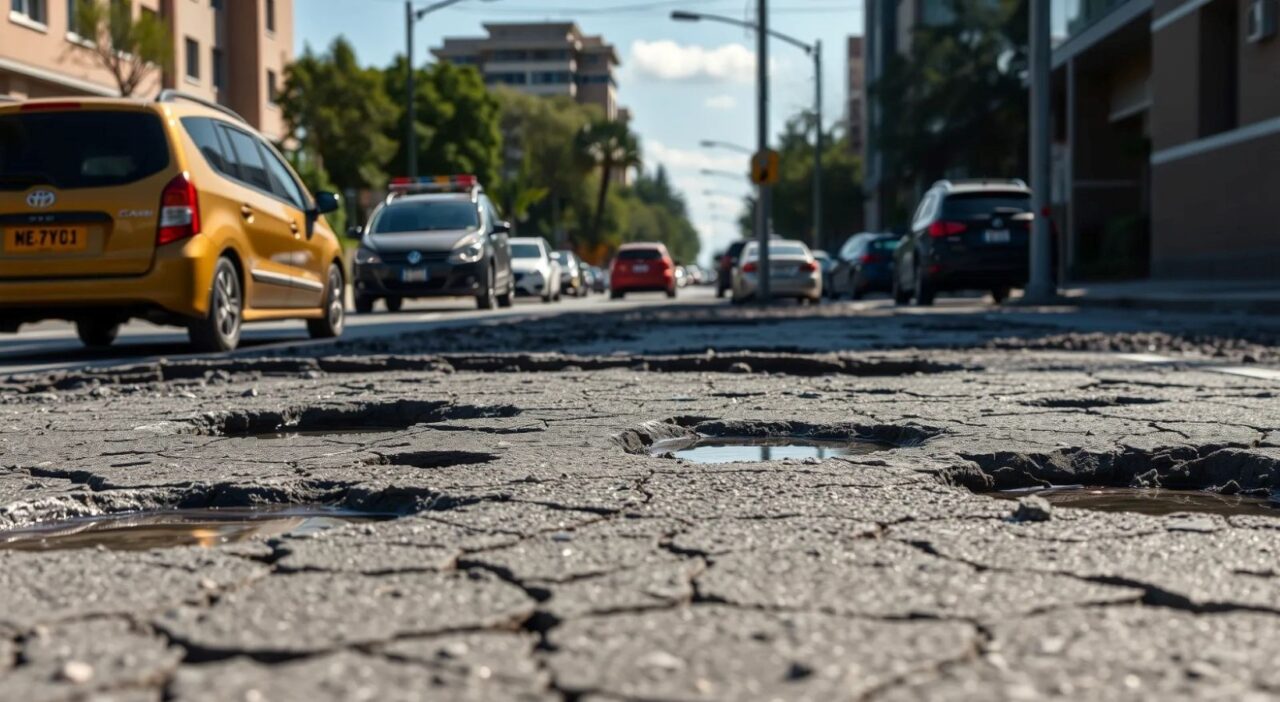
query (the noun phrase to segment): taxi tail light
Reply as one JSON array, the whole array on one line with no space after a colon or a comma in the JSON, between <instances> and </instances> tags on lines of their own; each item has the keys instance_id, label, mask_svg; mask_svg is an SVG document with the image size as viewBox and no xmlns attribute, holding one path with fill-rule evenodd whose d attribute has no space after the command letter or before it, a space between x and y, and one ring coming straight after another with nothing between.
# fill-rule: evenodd
<instances>
[{"instance_id":1,"label":"taxi tail light","mask_svg":"<svg viewBox=\"0 0 1280 702\"><path fill-rule=\"evenodd\" d=\"M805 272L814 272L818 270L818 264L814 261L808 261L801 265L800 269Z\"/></svg>"},{"instance_id":2,"label":"taxi tail light","mask_svg":"<svg viewBox=\"0 0 1280 702\"><path fill-rule=\"evenodd\" d=\"M181 173L168 183L162 193L156 240L156 245L159 246L192 237L200 231L200 216L197 192L187 173Z\"/></svg>"}]
</instances>

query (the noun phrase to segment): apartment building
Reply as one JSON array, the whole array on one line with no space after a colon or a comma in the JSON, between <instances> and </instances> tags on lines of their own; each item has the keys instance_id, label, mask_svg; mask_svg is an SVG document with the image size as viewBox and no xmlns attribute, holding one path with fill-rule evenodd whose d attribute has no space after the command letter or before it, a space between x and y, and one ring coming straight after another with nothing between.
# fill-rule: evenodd
<instances>
[{"instance_id":1,"label":"apartment building","mask_svg":"<svg viewBox=\"0 0 1280 702\"><path fill-rule=\"evenodd\" d=\"M616 49L599 36L585 35L575 23L548 22L544 23L490 23L482 25L488 36L477 38L446 38L442 47L431 50L437 58L459 64L476 66L490 85L506 85L529 94L571 96L579 103L599 106L608 119L618 119L626 113L618 107L615 72L620 63Z\"/></svg>"},{"instance_id":2,"label":"apartment building","mask_svg":"<svg viewBox=\"0 0 1280 702\"><path fill-rule=\"evenodd\" d=\"M284 69L293 59L293 0L135 0L135 13L153 13L164 21L173 42L171 70L153 73L133 94L148 99L164 88L175 88L230 107L271 138L284 138L285 126L274 100L283 82ZM76 0L0 0L8 6L7 17L0 15L0 95L17 99L72 95L118 96L118 88L110 73L96 62L84 38L77 35L72 19Z\"/></svg>"},{"instance_id":3,"label":"apartment building","mask_svg":"<svg viewBox=\"0 0 1280 702\"><path fill-rule=\"evenodd\" d=\"M1278 0L1057 0L1066 16L1066 38L1054 49L1058 212L1069 274L1080 277L1151 275L1155 277L1195 279L1280 278L1280 210L1274 195L1280 191L1280 42L1277 32Z\"/></svg>"},{"instance_id":4,"label":"apartment building","mask_svg":"<svg viewBox=\"0 0 1280 702\"><path fill-rule=\"evenodd\" d=\"M846 64L846 132L850 147L853 151L862 152L866 137L866 74L863 36L850 36L847 41Z\"/></svg>"}]
</instances>

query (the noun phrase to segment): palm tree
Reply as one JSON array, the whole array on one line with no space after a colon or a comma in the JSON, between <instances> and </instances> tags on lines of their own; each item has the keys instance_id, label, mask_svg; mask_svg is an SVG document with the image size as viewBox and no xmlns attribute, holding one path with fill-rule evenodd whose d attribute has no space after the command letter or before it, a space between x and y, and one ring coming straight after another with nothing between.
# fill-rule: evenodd
<instances>
[{"instance_id":1,"label":"palm tree","mask_svg":"<svg viewBox=\"0 0 1280 702\"><path fill-rule=\"evenodd\" d=\"M588 169L600 169L600 184L591 233L591 243L600 243L608 194L613 175L641 165L641 152L637 137L624 122L616 121L598 120L584 127L577 137L577 151Z\"/></svg>"}]
</instances>

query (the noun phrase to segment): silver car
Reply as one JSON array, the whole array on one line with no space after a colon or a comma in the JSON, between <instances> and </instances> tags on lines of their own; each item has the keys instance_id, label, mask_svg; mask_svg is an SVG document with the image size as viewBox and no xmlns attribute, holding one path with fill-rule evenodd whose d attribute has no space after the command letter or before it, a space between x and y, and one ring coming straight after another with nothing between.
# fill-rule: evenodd
<instances>
[{"instance_id":1,"label":"silver car","mask_svg":"<svg viewBox=\"0 0 1280 702\"><path fill-rule=\"evenodd\" d=\"M770 287L771 296L777 298L794 298L815 304L821 298L823 286L821 268L804 242L788 240L774 240L769 243ZM746 245L733 272L732 289L732 300L736 303L741 303L756 296L759 283L759 270L761 265L758 243L752 242Z\"/></svg>"}]
</instances>

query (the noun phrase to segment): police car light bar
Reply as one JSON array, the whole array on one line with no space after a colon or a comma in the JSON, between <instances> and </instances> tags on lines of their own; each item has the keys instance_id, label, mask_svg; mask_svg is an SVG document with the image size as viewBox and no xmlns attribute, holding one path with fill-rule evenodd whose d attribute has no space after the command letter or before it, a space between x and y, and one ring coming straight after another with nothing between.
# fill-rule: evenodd
<instances>
[{"instance_id":1,"label":"police car light bar","mask_svg":"<svg viewBox=\"0 0 1280 702\"><path fill-rule=\"evenodd\" d=\"M478 181L475 175L453 175L451 176L427 176L415 178L405 177L397 177L390 180L389 189L394 193L417 192L467 192L478 186Z\"/></svg>"}]
</instances>

